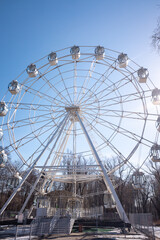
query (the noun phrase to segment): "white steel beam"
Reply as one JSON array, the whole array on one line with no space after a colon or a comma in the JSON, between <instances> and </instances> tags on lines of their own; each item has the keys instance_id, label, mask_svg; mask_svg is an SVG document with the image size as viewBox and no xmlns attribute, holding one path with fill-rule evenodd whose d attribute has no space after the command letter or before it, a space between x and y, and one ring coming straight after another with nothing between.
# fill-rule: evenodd
<instances>
[{"instance_id":1,"label":"white steel beam","mask_svg":"<svg viewBox=\"0 0 160 240\"><path fill-rule=\"evenodd\" d=\"M39 175L32 188L31 189L31 190L22 207L19 213L19 214L23 212L31 196L35 189L35 188L39 181L41 176L42 171L46 168L45 167L49 160L51 156L51 154L52 154L57 142L58 142L58 140L60 137L65 125L66 121L65 121L62 127L61 128L61 129L57 138L54 145L53 146L48 156L42 169L40 174ZM43 189L45 185L47 180L45 178L43 185L42 184L42 189Z\"/></svg>"},{"instance_id":2,"label":"white steel beam","mask_svg":"<svg viewBox=\"0 0 160 240\"><path fill-rule=\"evenodd\" d=\"M57 166L59 169L59 166L61 162L63 155L65 149L70 135L72 129L73 123L71 123L71 126L70 124L68 131L67 129L67 134L66 134L64 139L63 140L63 141L60 146L58 152L57 156L56 154L56 158L55 160L59 158L60 157L59 161L58 162L58 166ZM49 187L48 192L50 192L52 188L54 181L55 181L54 178L58 170L58 169L54 172L54 173L52 177L52 181Z\"/></svg>"}]
</instances>

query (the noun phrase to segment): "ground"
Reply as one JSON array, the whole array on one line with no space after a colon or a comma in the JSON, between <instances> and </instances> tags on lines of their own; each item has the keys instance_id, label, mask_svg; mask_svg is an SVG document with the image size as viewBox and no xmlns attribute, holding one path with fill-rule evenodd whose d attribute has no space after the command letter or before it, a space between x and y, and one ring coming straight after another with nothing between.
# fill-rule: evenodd
<instances>
[{"instance_id":1,"label":"ground","mask_svg":"<svg viewBox=\"0 0 160 240\"><path fill-rule=\"evenodd\" d=\"M69 235L54 235L43 237L36 237L32 236L31 238L28 236L20 236L16 238L16 240L38 240L42 239L43 240L106 240L134 240L148 240L152 238L149 238L142 233L139 232L135 233L132 229L131 232L126 234L122 234L120 231L120 229L114 228L115 229L110 229L107 233L101 232L90 233L88 232L77 233L73 233ZM155 240L160 240L160 227L154 227ZM0 239L13 240L15 240L15 237L16 236L10 237L1 233L0 235Z\"/></svg>"},{"instance_id":2,"label":"ground","mask_svg":"<svg viewBox=\"0 0 160 240\"><path fill-rule=\"evenodd\" d=\"M132 232L129 234L123 235L125 234L121 234L119 229L115 229L106 234L98 233L94 234L84 233L73 233L69 235L53 235L46 238L42 238L40 239L47 240L53 240L51 239L58 240L64 240L62 239L69 240L99 240L103 239L110 240L126 240L133 239L138 240L145 239L147 240L148 238L144 235L140 233L136 233Z\"/></svg>"}]
</instances>

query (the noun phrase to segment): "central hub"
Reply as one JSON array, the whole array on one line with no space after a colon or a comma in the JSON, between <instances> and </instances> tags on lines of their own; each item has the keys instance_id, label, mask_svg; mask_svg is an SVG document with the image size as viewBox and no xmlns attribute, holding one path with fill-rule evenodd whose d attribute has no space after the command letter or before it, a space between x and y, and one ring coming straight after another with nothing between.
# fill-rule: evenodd
<instances>
[{"instance_id":1,"label":"central hub","mask_svg":"<svg viewBox=\"0 0 160 240\"><path fill-rule=\"evenodd\" d=\"M72 105L74 106L66 107L65 106L65 110L70 113L70 120L73 121L78 121L78 116L77 118L76 112L80 113L78 112L80 112L80 107L78 106Z\"/></svg>"}]
</instances>

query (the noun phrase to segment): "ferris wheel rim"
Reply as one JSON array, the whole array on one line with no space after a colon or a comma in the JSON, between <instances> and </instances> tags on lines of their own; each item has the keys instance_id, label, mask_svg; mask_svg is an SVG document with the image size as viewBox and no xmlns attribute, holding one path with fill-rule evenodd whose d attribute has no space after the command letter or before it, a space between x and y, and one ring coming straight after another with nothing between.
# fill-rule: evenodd
<instances>
[{"instance_id":1,"label":"ferris wheel rim","mask_svg":"<svg viewBox=\"0 0 160 240\"><path fill-rule=\"evenodd\" d=\"M49 70L50 66L48 68L45 72L39 75L34 81L36 81L43 78L48 73L47 71L53 71L56 69L60 70L59 69L63 66L67 66L66 65L75 63L76 61L76 65L79 62L85 62L85 60L81 61L80 60L78 61L69 60L69 62L58 65ZM126 77L125 73L129 73L129 77L130 76L134 73L130 70L126 71L127 70L117 69L119 70L115 69L120 72ZM140 138L138 142L141 143L141 139L143 139L143 136L146 124L147 118L148 117L146 117L143 128L141 137ZM25 88L25 83L26 85L28 81L29 82L33 81L28 78L26 78L22 83L22 89ZM140 93L139 93L143 106L145 106L145 97L144 99ZM103 63L98 63L99 64L106 66L107 62L105 57ZM13 121L15 121L16 113L18 109L18 106L14 113L12 113L14 116ZM57 93L57 96L66 91L66 94L68 94L66 90L64 88L63 91ZM99 109L95 118L100 115L99 112L101 111L101 107L99 105ZM138 82L135 82L142 91L143 94L143 90L142 88ZM16 96L12 96L12 100L11 107L12 107L14 99L16 98ZM93 120L89 120L91 121L90 125L93 127L94 127L93 122L94 122L94 118ZM29 92L29 91L26 86L25 94ZM147 108L144 108L144 115L146 114L147 116L146 109ZM120 121L121 123L123 116L122 114L121 118L119 115ZM31 107L34 103L33 104L34 100L32 100L32 103L30 107L30 111L31 111ZM89 54L89 58L90 60L90 57L94 57L94 53L90 56ZM120 133L118 131L113 133L116 135ZM71 55L69 54L65 56L63 57L66 58ZM56 83L59 84L63 82L62 78L61 81ZM126 112L124 111L123 110L123 103L121 103L122 105L122 112ZM70 87L67 89L69 90L75 87L72 87L74 86ZM117 127L117 129L120 129L120 123ZM86 57L87 54L82 54L82 56ZM87 91L92 92L91 90L86 88ZM113 64L115 64L117 60L116 58ZM93 92L93 96L95 95L96 97L96 93ZM84 104L83 100L81 103L81 101L80 101L81 104ZM54 51L57 52L57 53L62 50L57 50L59 51ZM42 66L41 68L37 68L42 70L43 68ZM125 96L122 97L119 93L121 99L122 98ZM66 104L62 106L65 108ZM11 117L9 113L8 118ZM8 126L8 131L10 131L10 129ZM36 132L32 131L33 134L36 134L34 133ZM101 100L98 100L98 104L100 101ZM31 125L31 129L33 126L34 125ZM91 62L89 59L89 62L91 63L93 60ZM115 107L116 105L118 103L115 103ZM108 50L106 47L105 50ZM68 49L70 48L66 48L64 49ZM94 104L93 107L94 108L95 108ZM87 111L86 109L86 113L87 115ZM115 111L119 111L121 110L117 110ZM90 114L90 118L92 117ZM94 70L93 73L95 74ZM91 102L90 105L92 106ZM88 110L90 109L88 108L87 108ZM120 52L115 52L118 53ZM38 62L37 60L36 63ZM135 73L136 71L133 72ZM60 75L62 74L61 72ZM50 80L45 80L48 81ZM137 87L136 85L135 88ZM117 92L119 91L118 89ZM63 93L62 95L64 96ZM35 97L36 99L36 94ZM20 101L19 104L20 106ZM73 106L73 101L72 104ZM65 110L64 113L65 115ZM47 118L46 121L47 123ZM112 126L113 128L113 123ZM41 141L40 143L42 144ZM87 59L86 61L88 61ZM97 62L95 63L97 64ZM83 97L81 98L83 99ZM131 101L133 101L132 99ZM60 106L59 104L58 106ZM94 60L95 61L95 58ZM78 89L78 86L77 87ZM115 97L116 99L116 96ZM56 100L56 97L55 98ZM39 100L40 102L40 99ZM68 100L67 101L68 103ZM63 102L62 103L63 105ZM60 119L59 120L60 122Z\"/></svg>"}]
</instances>

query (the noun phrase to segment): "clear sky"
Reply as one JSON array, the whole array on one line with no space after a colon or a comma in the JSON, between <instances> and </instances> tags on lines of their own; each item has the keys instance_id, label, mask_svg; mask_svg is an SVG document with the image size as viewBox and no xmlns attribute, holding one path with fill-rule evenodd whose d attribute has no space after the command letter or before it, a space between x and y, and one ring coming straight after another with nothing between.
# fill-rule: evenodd
<instances>
[{"instance_id":1,"label":"clear sky","mask_svg":"<svg viewBox=\"0 0 160 240\"><path fill-rule=\"evenodd\" d=\"M159 0L136 0L132 1L124 0L54 0L0 0L0 29L1 33L0 42L0 62L1 76L0 81L1 85L0 94L0 98L2 98L7 88L9 82L15 78L27 65L52 51L77 44L78 45L104 45L105 47L128 53L129 57L137 62L141 65L149 68L151 80L158 82L160 75L159 65L160 57L151 46L151 36L156 25L157 19L160 14Z\"/></svg>"},{"instance_id":2,"label":"clear sky","mask_svg":"<svg viewBox=\"0 0 160 240\"><path fill-rule=\"evenodd\" d=\"M160 0L78 0L4 0L0 0L0 29L1 33L0 40L0 66L1 74L0 81L1 85L0 90L0 100L6 92L9 83L31 63L46 55L52 51L75 45L84 45L95 46L100 45L121 52L127 53L129 57L140 65L149 69L150 77L157 87L160 88L160 55L155 51L151 45L151 37L156 26L158 17L160 14Z\"/></svg>"}]
</instances>

